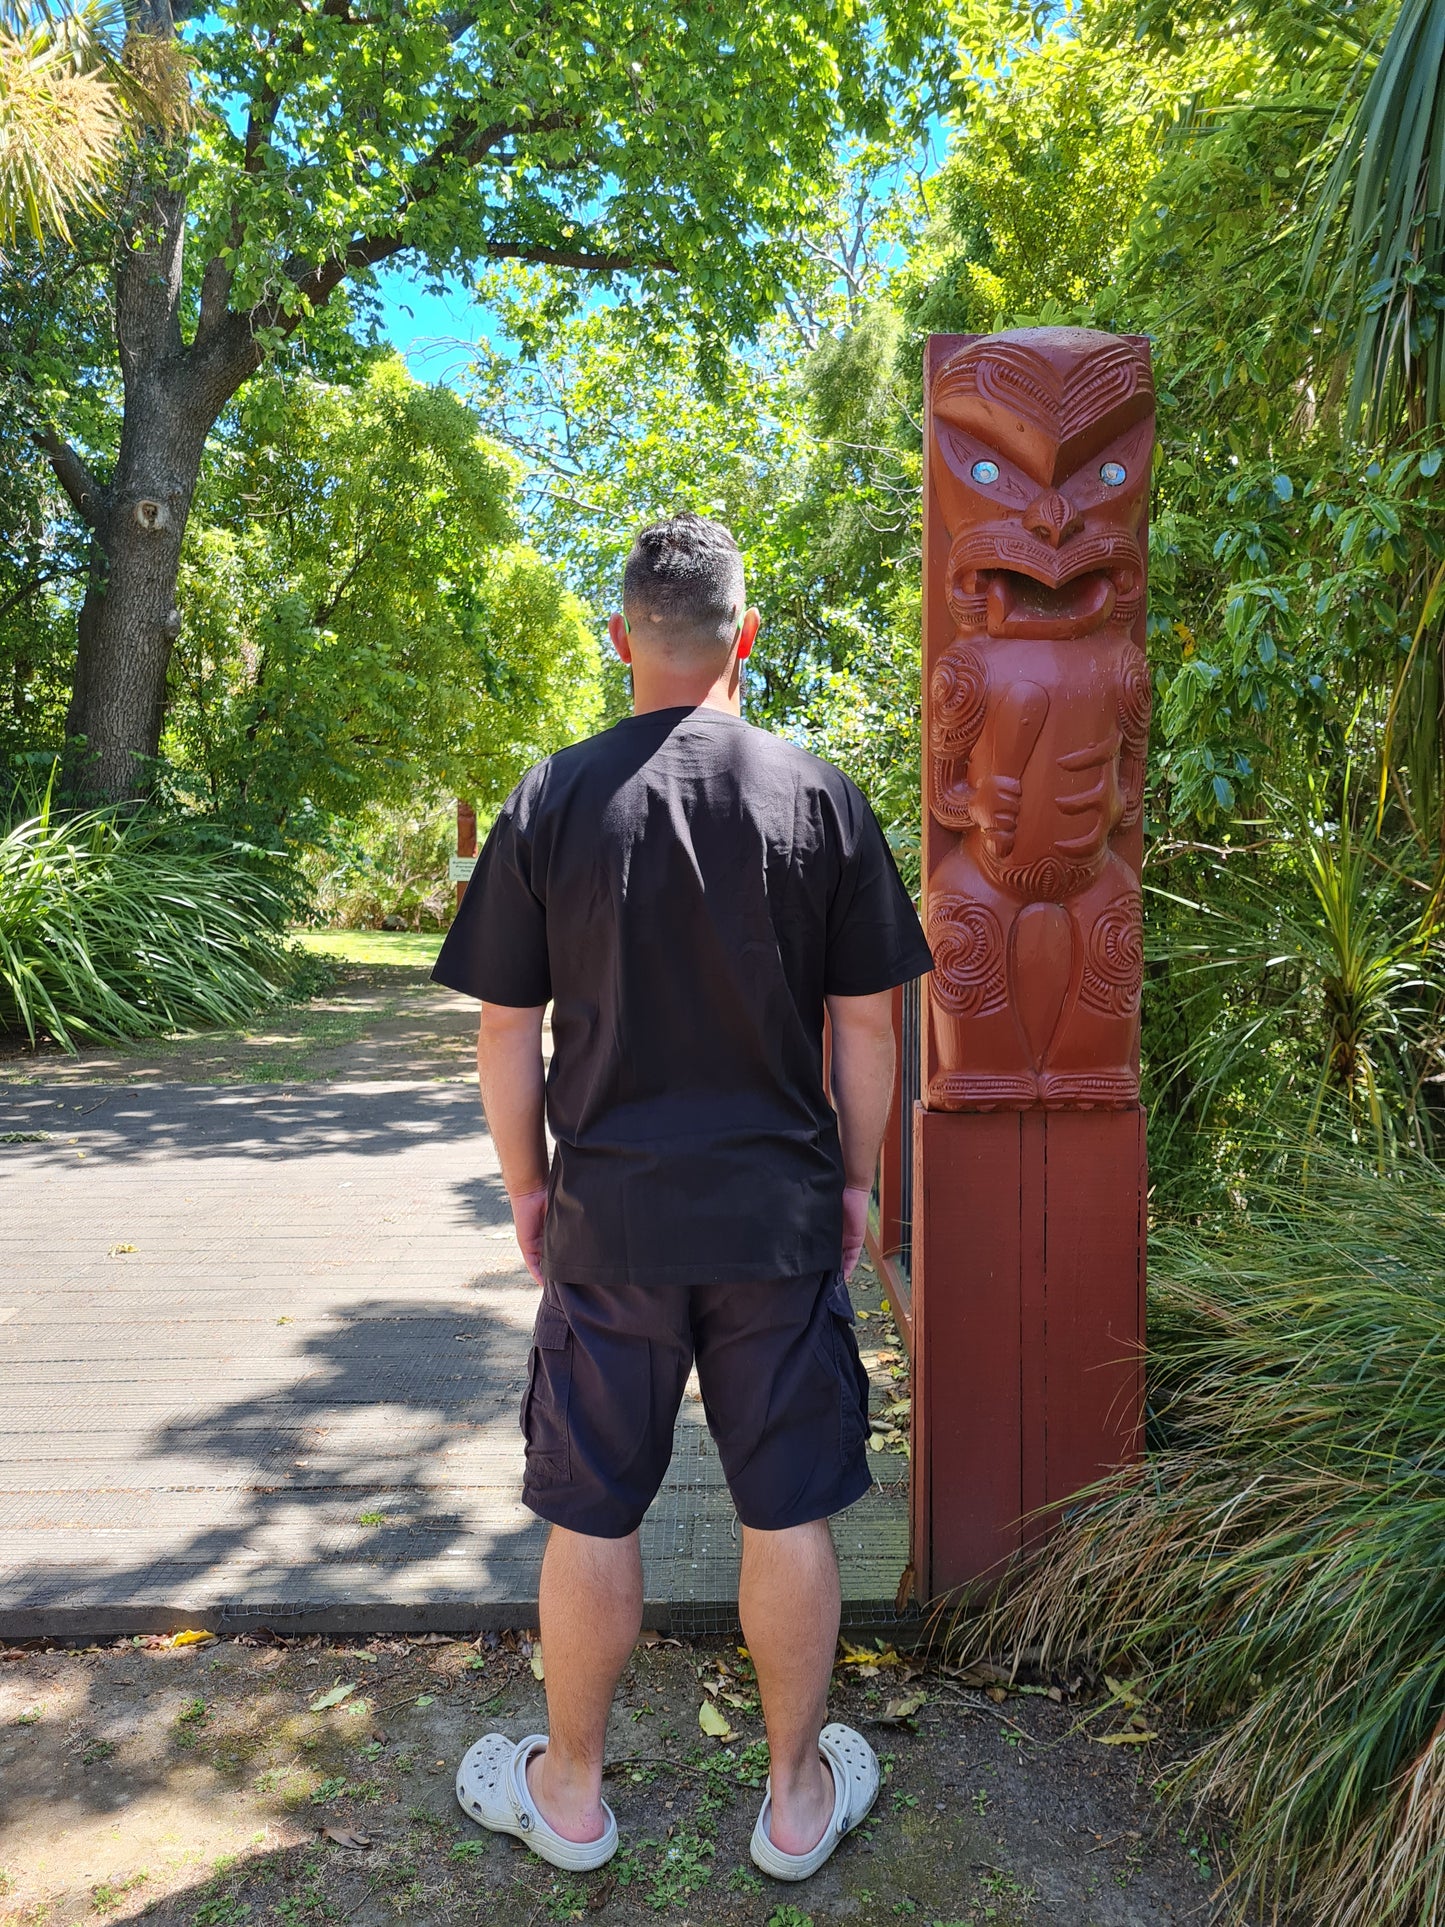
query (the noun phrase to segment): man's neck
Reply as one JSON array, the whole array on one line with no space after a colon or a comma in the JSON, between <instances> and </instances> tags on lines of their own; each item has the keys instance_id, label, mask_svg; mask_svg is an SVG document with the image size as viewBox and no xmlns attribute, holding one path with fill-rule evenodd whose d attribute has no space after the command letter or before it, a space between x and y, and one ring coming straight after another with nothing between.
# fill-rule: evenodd
<instances>
[{"instance_id":1,"label":"man's neck","mask_svg":"<svg viewBox=\"0 0 1445 1927\"><path fill-rule=\"evenodd\" d=\"M722 675L712 681L669 671L658 665L646 666L633 662L633 713L638 716L663 709L708 707L740 717L741 666L734 657Z\"/></svg>"}]
</instances>

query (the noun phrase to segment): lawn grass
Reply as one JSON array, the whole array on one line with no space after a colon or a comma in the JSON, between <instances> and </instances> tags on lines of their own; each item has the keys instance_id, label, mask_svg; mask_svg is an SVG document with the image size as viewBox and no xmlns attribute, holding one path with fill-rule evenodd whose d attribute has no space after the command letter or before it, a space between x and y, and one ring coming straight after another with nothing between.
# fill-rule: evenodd
<instances>
[{"instance_id":1,"label":"lawn grass","mask_svg":"<svg viewBox=\"0 0 1445 1927\"><path fill-rule=\"evenodd\" d=\"M442 941L442 932L404 932L337 929L333 930L297 929L291 933L297 943L310 952L347 963L412 967L429 967L435 960Z\"/></svg>"}]
</instances>

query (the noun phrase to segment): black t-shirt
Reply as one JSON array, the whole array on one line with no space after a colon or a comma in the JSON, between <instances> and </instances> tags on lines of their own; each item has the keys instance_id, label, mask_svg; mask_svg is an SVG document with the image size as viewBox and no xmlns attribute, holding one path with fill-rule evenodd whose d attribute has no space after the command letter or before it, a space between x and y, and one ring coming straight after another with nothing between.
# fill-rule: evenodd
<instances>
[{"instance_id":1,"label":"black t-shirt","mask_svg":"<svg viewBox=\"0 0 1445 1927\"><path fill-rule=\"evenodd\" d=\"M436 981L489 1002L520 1007L554 1004L546 1112L555 1143L542 1269L555 1282L685 1284L797 1277L839 1264L843 1168L834 1113L823 1088L824 995L877 993L932 969L931 954L877 822L857 787L828 763L721 710L702 707L645 712L556 754L527 773L493 825L433 971Z\"/></svg>"}]
</instances>

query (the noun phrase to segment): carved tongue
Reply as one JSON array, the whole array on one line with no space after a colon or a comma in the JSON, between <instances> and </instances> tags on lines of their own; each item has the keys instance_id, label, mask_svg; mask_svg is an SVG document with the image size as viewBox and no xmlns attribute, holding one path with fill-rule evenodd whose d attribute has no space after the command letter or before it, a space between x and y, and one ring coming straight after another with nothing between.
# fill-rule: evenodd
<instances>
[{"instance_id":1,"label":"carved tongue","mask_svg":"<svg viewBox=\"0 0 1445 1927\"><path fill-rule=\"evenodd\" d=\"M1012 571L998 570L989 575L986 604L988 633L998 638L1031 639L1072 639L1102 626L1113 613L1116 597L1114 585L1107 573L1095 570L1053 589Z\"/></svg>"}]
</instances>

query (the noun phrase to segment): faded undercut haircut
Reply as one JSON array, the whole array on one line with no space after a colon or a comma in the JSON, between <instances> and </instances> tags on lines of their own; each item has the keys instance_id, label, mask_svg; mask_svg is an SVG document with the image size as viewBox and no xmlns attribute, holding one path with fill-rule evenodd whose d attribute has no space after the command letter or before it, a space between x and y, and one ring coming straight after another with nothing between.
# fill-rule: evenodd
<instances>
[{"instance_id":1,"label":"faded undercut haircut","mask_svg":"<svg viewBox=\"0 0 1445 1927\"><path fill-rule=\"evenodd\" d=\"M638 533L626 561L623 578L623 606L634 635L646 642L650 636L672 649L708 654L719 652L733 642L744 608L744 575L742 558L732 534L722 525L687 510L645 527Z\"/></svg>"}]
</instances>

